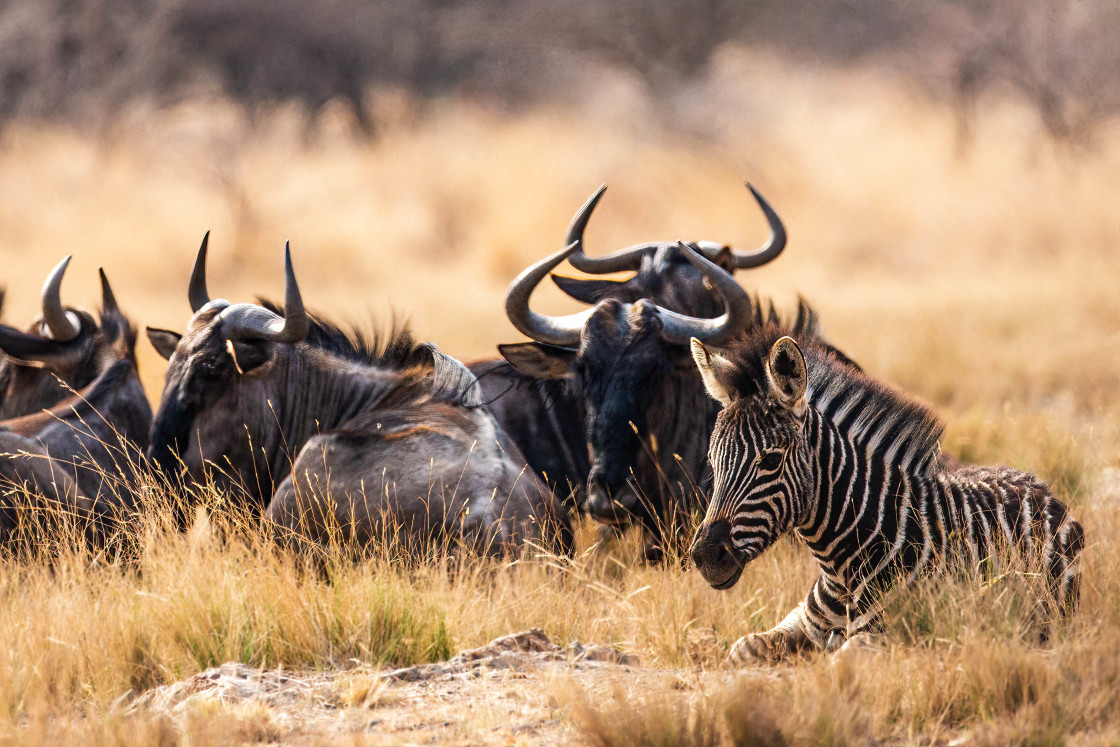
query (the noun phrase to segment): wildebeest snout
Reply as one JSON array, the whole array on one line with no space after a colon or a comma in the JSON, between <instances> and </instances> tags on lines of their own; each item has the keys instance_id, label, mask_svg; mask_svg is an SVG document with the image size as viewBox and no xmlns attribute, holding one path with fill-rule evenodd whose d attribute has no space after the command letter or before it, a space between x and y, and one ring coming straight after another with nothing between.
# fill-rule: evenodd
<instances>
[{"instance_id":1,"label":"wildebeest snout","mask_svg":"<svg viewBox=\"0 0 1120 747\"><path fill-rule=\"evenodd\" d=\"M637 496L627 482L623 480L620 484L612 485L601 472L593 468L588 484L587 511L590 516L596 520L605 523L618 523L628 518L631 512L637 506Z\"/></svg>"}]
</instances>

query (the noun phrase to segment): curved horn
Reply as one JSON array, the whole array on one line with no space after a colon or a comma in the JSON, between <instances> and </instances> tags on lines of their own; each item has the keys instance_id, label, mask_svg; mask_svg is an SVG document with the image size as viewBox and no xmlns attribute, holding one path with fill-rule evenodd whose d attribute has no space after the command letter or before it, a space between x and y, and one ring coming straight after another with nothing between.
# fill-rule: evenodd
<instances>
[{"instance_id":1,"label":"curved horn","mask_svg":"<svg viewBox=\"0 0 1120 747\"><path fill-rule=\"evenodd\" d=\"M226 337L232 340L258 340L289 343L298 343L306 337L310 329L310 320L304 308L290 257L290 244L286 242L285 249L285 316L281 318L262 307L250 304L238 304L222 312Z\"/></svg>"},{"instance_id":2,"label":"curved horn","mask_svg":"<svg viewBox=\"0 0 1120 747\"><path fill-rule=\"evenodd\" d=\"M59 354L61 347L58 341L33 334L27 334L6 325L0 324L0 352L17 360L25 362L45 360Z\"/></svg>"},{"instance_id":3,"label":"curved horn","mask_svg":"<svg viewBox=\"0 0 1120 747\"><path fill-rule=\"evenodd\" d=\"M529 309L529 299L534 289L545 276L578 249L580 243L574 242L562 250L547 257L523 271L511 284L506 292L505 307L507 316L516 329L537 342L570 348L578 346L583 325L594 309L588 309L580 313L555 317L539 314Z\"/></svg>"},{"instance_id":4,"label":"curved horn","mask_svg":"<svg viewBox=\"0 0 1120 747\"><path fill-rule=\"evenodd\" d=\"M649 244L636 245L600 258L590 258L583 252L583 234L593 211L608 186L604 183L584 204L574 216L569 226L566 241L567 245L577 244L577 250L569 256L569 261L576 269L589 274L604 274L614 272L639 270L643 253L649 248Z\"/></svg>"},{"instance_id":5,"label":"curved horn","mask_svg":"<svg viewBox=\"0 0 1120 747\"><path fill-rule=\"evenodd\" d=\"M99 268L102 296L102 314L119 312L119 308L116 300L106 275L103 268Z\"/></svg>"},{"instance_id":6,"label":"curved horn","mask_svg":"<svg viewBox=\"0 0 1120 747\"><path fill-rule=\"evenodd\" d=\"M784 250L787 240L787 236L785 228L779 216L765 198L748 181L746 185L766 217L770 227L770 237L763 246L752 252L744 252L733 250L736 269L746 269L758 267L775 259Z\"/></svg>"},{"instance_id":7,"label":"curved horn","mask_svg":"<svg viewBox=\"0 0 1120 747\"><path fill-rule=\"evenodd\" d=\"M43 317L52 338L60 342L67 342L74 339L80 333L80 326L73 316L65 311L60 298L60 287L66 269L72 257L67 255L52 271L48 276L42 288L42 311Z\"/></svg>"},{"instance_id":8,"label":"curved horn","mask_svg":"<svg viewBox=\"0 0 1120 747\"><path fill-rule=\"evenodd\" d=\"M206 259L208 246L209 230L204 236L193 267L188 290L188 297L192 309L192 313L196 313L210 301L206 283Z\"/></svg>"},{"instance_id":9,"label":"curved horn","mask_svg":"<svg viewBox=\"0 0 1120 747\"><path fill-rule=\"evenodd\" d=\"M717 318L708 319L686 316L658 306L658 311L662 324L662 337L670 343L687 344L692 336L709 345L719 346L749 326L753 317L750 297L731 275L699 254L682 242L678 242L677 246L687 259L707 278L724 302L726 312Z\"/></svg>"}]
</instances>

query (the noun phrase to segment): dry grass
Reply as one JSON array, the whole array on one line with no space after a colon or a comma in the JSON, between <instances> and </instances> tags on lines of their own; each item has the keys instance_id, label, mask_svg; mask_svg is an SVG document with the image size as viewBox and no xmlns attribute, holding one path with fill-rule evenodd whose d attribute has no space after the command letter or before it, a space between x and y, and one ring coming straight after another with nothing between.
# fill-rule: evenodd
<instances>
[{"instance_id":1,"label":"dry grass","mask_svg":"<svg viewBox=\"0 0 1120 747\"><path fill-rule=\"evenodd\" d=\"M139 322L180 330L187 319L185 288L191 258L204 229L212 229L210 292L237 300L281 289L280 248L290 237L306 302L338 319L387 318L390 308L413 319L420 336L463 358L491 354L495 343L517 339L501 313L500 294L517 269L557 247L572 210L604 179L612 184L588 233L591 254L647 238L719 238L747 247L763 239L764 226L739 183L748 176L773 201L791 228L791 249L778 263L740 278L787 303L800 291L819 309L829 338L873 372L936 404L949 423L946 448L972 460L1005 463L1038 472L1071 504L1087 531L1082 610L1045 648L1030 642L1010 592L967 581L921 589L892 609L889 650L849 661L815 660L770 674L721 675L706 684L648 692L570 693L564 705L592 743L761 743L946 742L966 731L977 744L1114 743L1119 738L1120 550L1108 541L1120 532L1117 462L1120 301L1116 293L1118 129L1104 132L1094 152L1057 149L1026 126L1031 117L1009 106L989 111L968 160L954 160L952 118L868 72L822 74L748 56L727 55L695 96L711 109L706 137L673 137L644 124L650 106L627 81L609 81L577 111L536 110L514 118L459 99L434 105L420 118L402 98L384 94L381 139L354 142L342 115L309 138L294 113L279 111L252 130L221 103L187 106L168 115L126 111L117 136L97 143L55 128L12 129L0 141L0 249L10 301L4 318L20 324L32 314L40 280L61 254L76 254L63 294L74 304L95 304L97 265L105 265L121 303ZM804 595L816 573L805 551L787 541L754 562L734 589L720 594L677 566L644 567L635 540L600 548L586 527L575 560L446 561L417 568L388 556L316 567L269 547L249 526L202 523L184 536L153 523L137 528L135 565L65 553L49 566L9 561L0 566L0 742L247 743L275 738L267 721L252 713L173 723L119 714L109 706L122 693L166 682L228 659L291 668L334 667L352 658L392 665L431 660L513 630L541 626L555 639L611 643L638 654L646 666L698 671L715 670L737 636L774 625ZM160 392L163 365L142 341L142 368L150 397ZM540 309L571 309L554 293L541 293Z\"/></svg>"}]
</instances>

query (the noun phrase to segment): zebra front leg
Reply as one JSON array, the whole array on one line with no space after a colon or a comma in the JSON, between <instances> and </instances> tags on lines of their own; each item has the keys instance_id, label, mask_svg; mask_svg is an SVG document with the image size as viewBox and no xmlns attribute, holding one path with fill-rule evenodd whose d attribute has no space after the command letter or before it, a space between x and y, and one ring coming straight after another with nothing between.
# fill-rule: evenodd
<instances>
[{"instance_id":1,"label":"zebra front leg","mask_svg":"<svg viewBox=\"0 0 1120 747\"><path fill-rule=\"evenodd\" d=\"M818 577L806 599L787 615L779 624L769 631L740 638L731 648L728 657L730 663L739 665L760 664L772 664L810 649L819 650L828 650L828 645L837 635L836 630L845 628L847 621L847 607L841 616L839 609L826 607L823 601L836 599L844 592L822 574ZM839 647L839 642L832 649Z\"/></svg>"},{"instance_id":2,"label":"zebra front leg","mask_svg":"<svg viewBox=\"0 0 1120 747\"><path fill-rule=\"evenodd\" d=\"M888 639L884 633L865 630L849 636L839 633L830 637L825 646L826 652L835 654L836 658L845 658L865 654L879 654L887 651Z\"/></svg>"},{"instance_id":3,"label":"zebra front leg","mask_svg":"<svg viewBox=\"0 0 1120 747\"><path fill-rule=\"evenodd\" d=\"M814 641L807 631L804 613L804 602L788 614L780 623L769 631L748 635L740 638L732 645L727 658L728 663L738 666L761 665L775 664L814 645Z\"/></svg>"}]
</instances>

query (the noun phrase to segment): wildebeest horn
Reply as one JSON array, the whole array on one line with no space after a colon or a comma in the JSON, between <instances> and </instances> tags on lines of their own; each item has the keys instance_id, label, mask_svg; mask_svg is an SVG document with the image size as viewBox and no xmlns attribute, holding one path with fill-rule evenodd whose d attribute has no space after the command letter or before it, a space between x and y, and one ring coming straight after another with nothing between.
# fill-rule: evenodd
<instances>
[{"instance_id":1,"label":"wildebeest horn","mask_svg":"<svg viewBox=\"0 0 1120 747\"><path fill-rule=\"evenodd\" d=\"M119 308L116 300L106 275L103 268L99 268L99 275L101 284L102 298L102 314L118 312Z\"/></svg>"},{"instance_id":2,"label":"wildebeest horn","mask_svg":"<svg viewBox=\"0 0 1120 747\"><path fill-rule=\"evenodd\" d=\"M6 325L0 324L0 350L6 355L20 361L27 362L45 362L55 360L60 354L62 346L57 340L49 339L36 334L27 334Z\"/></svg>"},{"instance_id":3,"label":"wildebeest horn","mask_svg":"<svg viewBox=\"0 0 1120 747\"><path fill-rule=\"evenodd\" d=\"M605 256L596 258L588 257L583 250L583 234L593 211L608 186L604 183L584 204L574 216L569 226L566 241L567 245L578 244L578 249L568 257L571 265L582 272L590 274L604 274L618 272L636 271L640 268L643 256L660 244L654 243L646 243L634 245Z\"/></svg>"},{"instance_id":4,"label":"wildebeest horn","mask_svg":"<svg viewBox=\"0 0 1120 747\"><path fill-rule=\"evenodd\" d=\"M206 283L206 258L210 231L207 231L204 236L193 267L188 290L188 296L193 314L197 312L210 301Z\"/></svg>"},{"instance_id":5,"label":"wildebeest horn","mask_svg":"<svg viewBox=\"0 0 1120 747\"><path fill-rule=\"evenodd\" d=\"M240 304L235 307L231 307L222 313L225 323L223 328L227 338L233 340L258 340L289 343L296 343L302 341L310 331L310 321L304 308L290 257L290 246L286 241L285 250L285 316L281 318L262 307L248 304Z\"/></svg>"},{"instance_id":6,"label":"wildebeest horn","mask_svg":"<svg viewBox=\"0 0 1120 747\"><path fill-rule=\"evenodd\" d=\"M604 184L578 211L570 224L567 237L567 243L579 242L581 248L570 256L569 262L579 270L591 274L601 274L638 270L645 255L663 244L656 242L637 244L599 258L589 258L582 252L583 234L592 212L606 188ZM783 250L788 239L783 223L773 208L751 184L747 183L748 188L765 215L772 234L763 246L752 252L732 250L736 269L746 269L760 266L774 260ZM714 259L723 246L712 242L699 242L695 245L707 259Z\"/></svg>"},{"instance_id":7,"label":"wildebeest horn","mask_svg":"<svg viewBox=\"0 0 1120 747\"><path fill-rule=\"evenodd\" d=\"M580 243L574 242L561 251L547 257L523 271L508 287L505 302L506 314L512 324L522 333L538 342L569 348L578 346L583 326L593 309L569 315L555 317L539 314L529 309L529 299L537 285L552 270L577 250Z\"/></svg>"},{"instance_id":8,"label":"wildebeest horn","mask_svg":"<svg viewBox=\"0 0 1120 747\"><path fill-rule=\"evenodd\" d=\"M614 272L637 270L640 264L642 251L647 245L628 248L601 258L589 258L583 251L584 231L595 208L607 188L607 184L602 184L575 214L569 226L566 239L566 245L577 244L577 250L569 256L570 263L578 270L591 274L604 274Z\"/></svg>"},{"instance_id":9,"label":"wildebeest horn","mask_svg":"<svg viewBox=\"0 0 1120 747\"><path fill-rule=\"evenodd\" d=\"M782 252L786 245L787 235L782 221L767 200L749 182L745 184L759 205L767 219L771 232L770 237L764 245L753 252L744 252L733 250L736 269L747 269L757 267L772 261Z\"/></svg>"},{"instance_id":10,"label":"wildebeest horn","mask_svg":"<svg viewBox=\"0 0 1120 747\"><path fill-rule=\"evenodd\" d=\"M678 242L677 246L684 255L708 280L724 301L726 311L719 317L710 319L691 317L658 307L658 311L662 324L662 337L670 343L688 344L691 337L715 346L721 345L747 327L752 321L752 306L749 296L729 273L711 262L682 242Z\"/></svg>"},{"instance_id":11,"label":"wildebeest horn","mask_svg":"<svg viewBox=\"0 0 1120 747\"><path fill-rule=\"evenodd\" d=\"M47 278L42 289L42 309L43 317L52 338L60 342L67 342L74 339L79 334L81 327L77 320L63 308L60 297L60 287L66 269L72 257L67 255L54 269Z\"/></svg>"}]
</instances>

